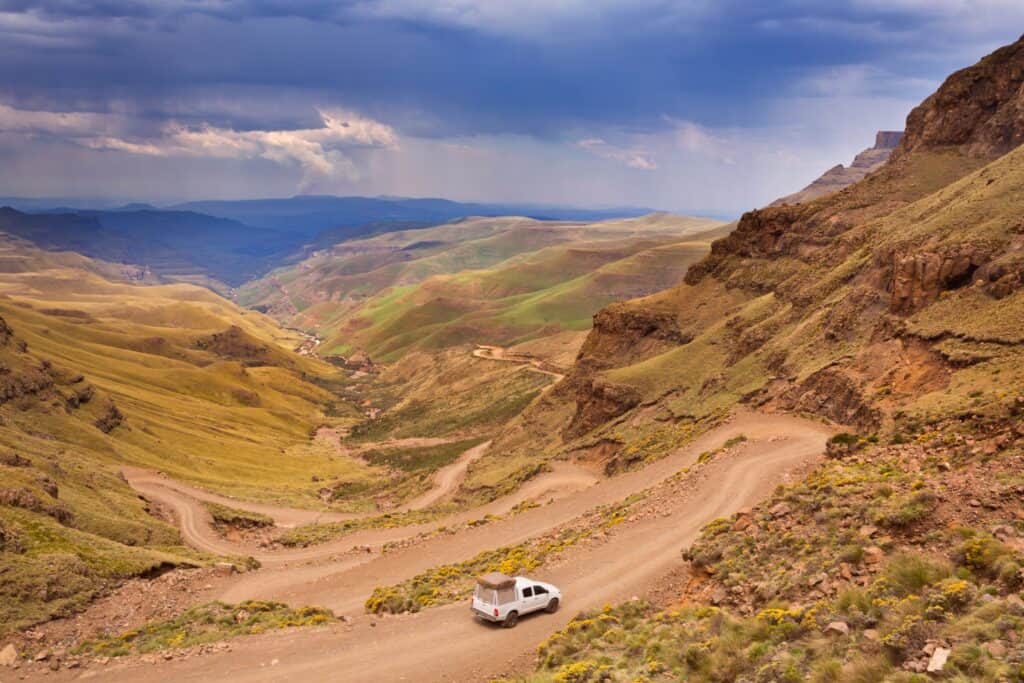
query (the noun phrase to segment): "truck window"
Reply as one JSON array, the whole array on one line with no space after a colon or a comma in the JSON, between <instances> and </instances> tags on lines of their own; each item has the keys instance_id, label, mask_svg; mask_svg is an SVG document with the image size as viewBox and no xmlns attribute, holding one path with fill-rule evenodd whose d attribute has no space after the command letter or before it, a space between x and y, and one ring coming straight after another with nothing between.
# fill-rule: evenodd
<instances>
[{"instance_id":1,"label":"truck window","mask_svg":"<svg viewBox=\"0 0 1024 683\"><path fill-rule=\"evenodd\" d=\"M491 604L505 604L513 602L516 600L516 593L514 587L510 587L499 589L497 592L497 602Z\"/></svg>"},{"instance_id":2,"label":"truck window","mask_svg":"<svg viewBox=\"0 0 1024 683\"><path fill-rule=\"evenodd\" d=\"M548 590L541 586L533 586L533 591L534 595L548 594Z\"/></svg>"},{"instance_id":3,"label":"truck window","mask_svg":"<svg viewBox=\"0 0 1024 683\"><path fill-rule=\"evenodd\" d=\"M490 588L486 588L477 584L475 594L476 598L487 604L496 604L496 599L495 590Z\"/></svg>"},{"instance_id":4,"label":"truck window","mask_svg":"<svg viewBox=\"0 0 1024 683\"><path fill-rule=\"evenodd\" d=\"M533 597L533 589L530 587L525 587L522 592L523 598Z\"/></svg>"}]
</instances>

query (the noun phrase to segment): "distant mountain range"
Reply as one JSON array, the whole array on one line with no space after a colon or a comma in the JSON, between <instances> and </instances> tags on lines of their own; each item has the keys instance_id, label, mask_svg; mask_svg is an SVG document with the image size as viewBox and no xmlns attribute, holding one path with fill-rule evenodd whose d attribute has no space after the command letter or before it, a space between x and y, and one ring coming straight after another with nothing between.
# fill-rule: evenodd
<instances>
[{"instance_id":1,"label":"distant mountain range","mask_svg":"<svg viewBox=\"0 0 1024 683\"><path fill-rule=\"evenodd\" d=\"M541 220L573 220L590 221L637 216L652 212L649 208L625 207L606 209L590 209L532 204L508 204L466 203L436 198L369 197L341 197L325 195L299 195L292 198L189 202L167 208L192 211L243 222L256 226L300 232L312 236L326 230L350 229L348 236L363 234L358 227L376 223L414 221L433 225L468 216L524 216Z\"/></svg>"},{"instance_id":2,"label":"distant mountain range","mask_svg":"<svg viewBox=\"0 0 1024 683\"><path fill-rule=\"evenodd\" d=\"M643 208L587 209L539 205L464 203L435 198L345 197L307 195L276 199L197 201L161 208L139 203L105 207L100 200L27 199L12 197L0 198L0 230L53 250L73 250L97 259L142 265L161 278L202 282L216 288L240 285L304 254L304 247L321 248L355 237L433 226L464 217L517 215L541 219L592 221L639 216L651 211Z\"/></svg>"}]
</instances>

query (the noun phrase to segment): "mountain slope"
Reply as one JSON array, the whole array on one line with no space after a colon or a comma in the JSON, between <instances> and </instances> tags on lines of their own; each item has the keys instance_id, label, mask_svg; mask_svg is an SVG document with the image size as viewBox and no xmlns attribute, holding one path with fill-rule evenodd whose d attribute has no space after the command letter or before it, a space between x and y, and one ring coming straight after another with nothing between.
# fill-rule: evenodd
<instances>
[{"instance_id":1,"label":"mountain slope","mask_svg":"<svg viewBox=\"0 0 1024 683\"><path fill-rule=\"evenodd\" d=\"M849 167L840 164L830 169L820 177L798 192L786 196L775 201L773 205L801 203L836 192L859 181L882 166L886 162L902 136L902 132L890 131L878 131L874 146L858 153Z\"/></svg>"},{"instance_id":2,"label":"mountain slope","mask_svg":"<svg viewBox=\"0 0 1024 683\"><path fill-rule=\"evenodd\" d=\"M73 251L107 261L138 264L164 281L184 281L210 287L222 293L260 276L294 256L301 255L308 245L323 247L356 237L403 229L421 228L472 215L506 215L517 209L547 216L594 219L642 214L637 209L588 210L553 207L507 206L456 202L440 199L372 198L357 197L301 196L288 199L194 202L162 209L142 204L130 204L119 208L102 210L67 208L50 209L45 213L25 213L6 206L0 207L0 230L31 241L44 248Z\"/></svg>"},{"instance_id":3,"label":"mountain slope","mask_svg":"<svg viewBox=\"0 0 1024 683\"><path fill-rule=\"evenodd\" d=\"M246 200L219 200L191 202L171 207L178 210L195 211L263 227L300 233L309 238L325 230L334 237L332 243L371 233L364 227L377 223L398 223L410 221L426 225L437 224L471 216L527 215L539 219L551 219L592 221L640 215L649 211L643 209L629 208L601 210L576 209L567 207L468 203L436 198L369 197L340 197L325 195L301 195L289 198Z\"/></svg>"},{"instance_id":4,"label":"mountain slope","mask_svg":"<svg viewBox=\"0 0 1024 683\"><path fill-rule=\"evenodd\" d=\"M507 345L571 330L587 330L593 311L612 300L658 290L680 278L688 265L706 253L716 222L654 214L648 217L592 224L544 222L523 218L473 219L422 230L397 232L369 239L344 242L241 289L239 301L269 311L289 324L310 329L325 337L325 352L346 354L359 348L388 361L414 349L435 349L470 342Z\"/></svg>"},{"instance_id":5,"label":"mountain slope","mask_svg":"<svg viewBox=\"0 0 1024 683\"><path fill-rule=\"evenodd\" d=\"M0 231L28 240L45 249L73 251L86 256L112 262L139 265L149 277L173 281L193 282L226 291L228 285L237 285L262 273L301 245L301 239L273 230L253 227L234 221L191 212L151 210L75 211L60 213L26 214L7 207L0 207Z\"/></svg>"},{"instance_id":6,"label":"mountain slope","mask_svg":"<svg viewBox=\"0 0 1024 683\"><path fill-rule=\"evenodd\" d=\"M311 468L329 480L361 482L381 476L375 468L316 446L309 438L315 427L337 415L360 416L331 390L343 379L335 368L290 351L300 338L279 328L265 316L240 309L206 289L187 285L144 286L100 276L109 267L72 254L56 254L5 238L0 251L4 268L0 275L0 461L0 619L4 630L75 610L119 580L176 564L202 561L182 546L175 530L152 515L117 473L123 465L149 466L227 493L320 505L319 485L309 479Z\"/></svg>"},{"instance_id":7,"label":"mountain slope","mask_svg":"<svg viewBox=\"0 0 1024 683\"><path fill-rule=\"evenodd\" d=\"M963 317L948 320L958 330L985 325L987 307L973 307L962 302L1005 294L1014 287L1017 219L1012 198L1019 190L1016 153L985 170L975 171L1003 153L1015 134L996 124L1019 105L1024 43L995 52L976 66L952 75L939 91L908 116L907 131L888 164L867 179L832 196L796 206L772 207L744 215L735 231L713 245L711 255L688 271L685 285L647 301L624 304L621 311L633 316L665 311L694 343L645 358L643 366L632 364L629 351L611 361L603 348L636 347L629 337L615 343L615 332L602 339L601 324L581 355L580 371L610 363L622 369L608 373L608 379L658 390L647 378L658 374L660 366L691 358L716 341L716 356L729 361L721 379L709 371L691 377L687 403L699 413L704 382L720 381L722 388L703 397L731 390L734 400L755 390L765 390L761 400L774 400L796 407L811 407L840 422L878 428L893 411L938 388L927 381L906 386L898 400L875 400L872 396L888 379L887 373L901 364L919 365L924 358L936 360L938 374L958 372L945 367L939 351L904 335L908 316L947 296L946 306L963 305ZM694 324L693 306L719 296L729 296L738 304L719 321ZM1000 93L1000 101L985 100L981 111L975 93ZM954 122L954 134L932 124L937 120ZM1008 297L1000 306L1011 306L1016 300ZM586 412L585 394L579 407ZM617 317L609 310L604 319Z\"/></svg>"},{"instance_id":8,"label":"mountain slope","mask_svg":"<svg viewBox=\"0 0 1024 683\"><path fill-rule=\"evenodd\" d=\"M1022 190L1018 178L1019 151L1000 158L1016 134L1001 123L1022 105L1024 43L1016 43L951 76L939 91L908 116L907 131L885 166L843 191L800 204L769 207L743 215L735 230L712 244L710 255L689 268L683 284L647 297L613 304L600 311L568 377L495 446L505 457L479 461L466 491L498 484L508 464L568 455L598 460L610 471L673 449L681 428L716 419L739 401L817 414L869 433L903 430L909 417L939 419L957 410L1004 412L1006 398L987 378L992 372L1013 385L1019 382L1018 341L1008 330L1024 313L1019 308L1019 220L1013 197ZM933 125L934 121L953 121L955 135Z\"/></svg>"},{"instance_id":9,"label":"mountain slope","mask_svg":"<svg viewBox=\"0 0 1024 683\"><path fill-rule=\"evenodd\" d=\"M662 454L675 447L666 436L702 418L714 421L738 403L829 419L849 429L829 441L828 457L760 505L712 522L683 554L688 570L668 579L656 606L633 602L582 615L539 647L538 672L527 681L590 680L628 681L653 676L682 680L913 681L931 679L992 682L1019 679L1024 553L1020 476L1024 463L1024 228L1019 211L1024 187L1024 39L955 74L908 116L906 134L886 165L856 185L814 201L753 211L670 291L608 307L600 313L570 375L540 411L522 416L529 436L495 443L508 456L524 452L623 459L655 440ZM543 430L562 430L542 448Z\"/></svg>"}]
</instances>

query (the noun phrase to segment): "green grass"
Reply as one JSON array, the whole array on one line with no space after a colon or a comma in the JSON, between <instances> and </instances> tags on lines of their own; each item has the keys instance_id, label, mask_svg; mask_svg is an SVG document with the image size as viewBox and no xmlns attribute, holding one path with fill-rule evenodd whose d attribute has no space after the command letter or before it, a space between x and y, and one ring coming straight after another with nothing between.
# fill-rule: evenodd
<instances>
[{"instance_id":1,"label":"green grass","mask_svg":"<svg viewBox=\"0 0 1024 683\"><path fill-rule=\"evenodd\" d=\"M744 614L728 607L714 607L692 602L661 610L637 600L580 615L538 647L536 672L501 680L528 683L592 681L682 680L711 683L725 680L913 683L923 679L904 670L904 664L921 658L926 642L948 643L953 651L941 676L946 680L995 682L1020 679L1020 664L1011 645L1000 655L990 645L1014 642L1024 619L1019 597L1021 553L981 531L965 529L942 535L946 546L957 536L964 537L952 560L935 551L933 535L930 550L913 549L890 554L865 586L850 585L830 596L794 600L764 590L782 574L827 559L837 549L831 537L801 538L822 521L799 516L830 499L842 498L847 507L867 515L871 499L885 493L866 469L828 464L822 468L830 475L781 489L753 513L759 522L756 553L741 564L730 561L734 552L748 552L756 544L749 530L731 531L732 520L714 521L703 530L701 541L689 556L699 567L709 561L711 581L743 587L740 604L753 598L753 609ZM784 526L762 514L782 501L797 509ZM849 635L827 632L833 622L844 623ZM898 481L880 471L884 485L894 489ZM846 553L842 561L860 565L862 558ZM806 596L807 578L801 579L797 595ZM828 498L808 498L811 491ZM823 565L810 566L812 574Z\"/></svg>"},{"instance_id":2,"label":"green grass","mask_svg":"<svg viewBox=\"0 0 1024 683\"><path fill-rule=\"evenodd\" d=\"M207 561L179 545L175 533L154 523L154 536L149 539L151 547L132 547L98 535L63 526L47 517L11 508L0 508L0 523L8 540L0 552L0 635L56 617L72 615L125 578L144 575L152 571L175 566L199 566ZM146 521L139 521L139 529L147 529Z\"/></svg>"},{"instance_id":3,"label":"green grass","mask_svg":"<svg viewBox=\"0 0 1024 683\"><path fill-rule=\"evenodd\" d=\"M229 495L323 508L311 472L340 481L371 481L380 472L309 439L317 424L341 423L357 414L336 391L342 374L330 365L294 354L290 350L301 338L261 314L243 310L210 291L186 284L149 286L106 280L79 262L0 240L4 258L26 264L0 273L0 314L15 336L0 346L0 360L19 383L0 407L0 452L18 454L20 458L0 461L4 493L10 500L35 501L28 508L0 505L3 549L0 553L0 621L4 632L56 617L72 614L125 579L176 566L197 565L210 561L183 546L175 529L152 515L118 473L124 465L150 467ZM114 407L125 417L120 425L104 433L95 424ZM225 516L242 521L237 511Z\"/></svg>"},{"instance_id":4,"label":"green grass","mask_svg":"<svg viewBox=\"0 0 1024 683\"><path fill-rule=\"evenodd\" d=\"M492 432L518 414L537 397L542 389L553 381L550 376L528 371L510 363L500 363L473 358L462 348L430 358L430 365L406 375L403 363L398 364L381 380L382 404L394 403L394 407L378 418L358 424L351 430L351 438L359 442L429 435L433 437L455 437ZM411 366L426 357L416 356L404 361Z\"/></svg>"},{"instance_id":5,"label":"green grass","mask_svg":"<svg viewBox=\"0 0 1024 683\"><path fill-rule=\"evenodd\" d=\"M286 547L308 547L337 540L348 534L367 529L396 528L431 522L441 517L445 513L435 510L418 510L405 512L376 515L338 522L302 525L286 531L275 540Z\"/></svg>"},{"instance_id":6,"label":"green grass","mask_svg":"<svg viewBox=\"0 0 1024 683\"><path fill-rule=\"evenodd\" d=\"M86 641L78 646L74 652L81 655L117 657L173 649L181 649L203 644L221 641L235 637L279 629L325 625L337 621L330 610L317 607L292 608L280 602L247 601L237 604L215 602L193 607L173 619L148 623L142 626L110 637Z\"/></svg>"},{"instance_id":7,"label":"green grass","mask_svg":"<svg viewBox=\"0 0 1024 683\"><path fill-rule=\"evenodd\" d=\"M614 221L592 225L540 223L526 219L481 219L432 228L415 233L393 233L338 246L336 254L317 254L302 264L275 272L291 291L306 291L322 300L288 322L298 326L316 326L327 339L327 348L363 348L376 358L393 362L414 349L440 349L472 342L503 344L568 329L588 329L593 312L612 301L655 291L678 282L689 265L708 252L710 238L695 233L716 228L716 222L659 215L642 220ZM273 303L284 295L258 281L242 289L245 302ZM425 241L437 245L429 249L367 254L348 251L353 246L392 248ZM353 305L351 295L366 299Z\"/></svg>"},{"instance_id":8,"label":"green grass","mask_svg":"<svg viewBox=\"0 0 1024 683\"><path fill-rule=\"evenodd\" d=\"M270 527L274 526L274 520L268 515L234 508L211 502L202 502L204 506L210 514L215 526L237 529L250 529Z\"/></svg>"},{"instance_id":9,"label":"green grass","mask_svg":"<svg viewBox=\"0 0 1024 683\"><path fill-rule=\"evenodd\" d=\"M373 449L362 452L361 457L375 465L403 471L409 473L418 473L424 471L433 471L450 464L456 460L462 453L487 439L479 437L432 446L417 448Z\"/></svg>"}]
</instances>

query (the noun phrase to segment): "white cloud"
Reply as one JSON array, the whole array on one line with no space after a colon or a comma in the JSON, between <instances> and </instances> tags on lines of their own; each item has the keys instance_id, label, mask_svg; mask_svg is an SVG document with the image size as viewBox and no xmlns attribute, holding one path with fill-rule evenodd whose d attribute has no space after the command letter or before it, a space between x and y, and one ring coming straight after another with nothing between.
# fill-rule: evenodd
<instances>
[{"instance_id":1,"label":"white cloud","mask_svg":"<svg viewBox=\"0 0 1024 683\"><path fill-rule=\"evenodd\" d=\"M121 123L116 117L102 114L79 112L58 112L23 110L0 104L0 131L31 133L40 133L73 137L108 134L120 127Z\"/></svg>"},{"instance_id":2,"label":"white cloud","mask_svg":"<svg viewBox=\"0 0 1024 683\"><path fill-rule=\"evenodd\" d=\"M313 176L341 177L352 180L358 179L359 171L343 150L355 148L398 148L398 135L391 126L349 111L333 109L319 111L322 125L318 128L270 130L238 130L210 125L190 127L173 122L166 123L156 135L139 137L127 134L131 121L120 115L79 112L58 112L23 110L0 104L0 131L28 136L53 136L90 149L105 150L156 157L185 156L221 159L266 159L282 165L296 165L303 169L305 183Z\"/></svg>"},{"instance_id":3,"label":"white cloud","mask_svg":"<svg viewBox=\"0 0 1024 683\"><path fill-rule=\"evenodd\" d=\"M657 170L657 164L648 151L635 148L624 148L611 144L600 138L586 138L577 141L576 145L602 158L617 161L631 168L642 170Z\"/></svg>"}]
</instances>

